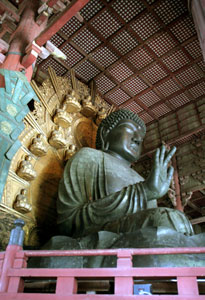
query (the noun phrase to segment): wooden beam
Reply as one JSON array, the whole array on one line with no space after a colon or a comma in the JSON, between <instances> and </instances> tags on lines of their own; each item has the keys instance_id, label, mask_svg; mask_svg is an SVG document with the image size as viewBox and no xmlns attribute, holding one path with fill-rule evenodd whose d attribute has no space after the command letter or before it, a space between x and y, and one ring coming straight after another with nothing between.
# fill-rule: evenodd
<instances>
[{"instance_id":1,"label":"wooden beam","mask_svg":"<svg viewBox=\"0 0 205 300\"><path fill-rule=\"evenodd\" d=\"M205 216L198 218L190 220L190 221L192 225L199 224L205 222Z\"/></svg>"},{"instance_id":2,"label":"wooden beam","mask_svg":"<svg viewBox=\"0 0 205 300\"><path fill-rule=\"evenodd\" d=\"M51 23L37 38L35 41L39 46L42 46L56 33L78 12L90 1L88 0L73 0L63 12L55 19Z\"/></svg>"},{"instance_id":3,"label":"wooden beam","mask_svg":"<svg viewBox=\"0 0 205 300\"><path fill-rule=\"evenodd\" d=\"M200 213L201 215L202 213L202 209L195 205L192 201L188 201L187 205L192 208L196 211Z\"/></svg>"},{"instance_id":4,"label":"wooden beam","mask_svg":"<svg viewBox=\"0 0 205 300\"><path fill-rule=\"evenodd\" d=\"M190 130L187 132L180 135L176 137L166 141L166 144L170 146L174 145L182 139L187 138L190 136L194 136L193 135L203 131L205 130L205 125L202 126L191 130ZM152 148L143 153L143 155L141 155L140 160L144 157L148 155L153 153L160 145L156 147L154 147ZM202 187L203 189L203 186Z\"/></svg>"},{"instance_id":5,"label":"wooden beam","mask_svg":"<svg viewBox=\"0 0 205 300\"><path fill-rule=\"evenodd\" d=\"M176 157L174 156L172 159L172 161L174 169L174 182L175 186L176 200L176 209L178 209L178 210L183 212L183 207L181 199L181 195L180 188L178 172L177 167Z\"/></svg>"},{"instance_id":6,"label":"wooden beam","mask_svg":"<svg viewBox=\"0 0 205 300\"><path fill-rule=\"evenodd\" d=\"M18 10L13 4L8 1L4 0L1 0L0 3L0 9L4 11L6 11L10 14L11 14L14 19L18 22L19 22L20 18L18 14Z\"/></svg>"}]
</instances>

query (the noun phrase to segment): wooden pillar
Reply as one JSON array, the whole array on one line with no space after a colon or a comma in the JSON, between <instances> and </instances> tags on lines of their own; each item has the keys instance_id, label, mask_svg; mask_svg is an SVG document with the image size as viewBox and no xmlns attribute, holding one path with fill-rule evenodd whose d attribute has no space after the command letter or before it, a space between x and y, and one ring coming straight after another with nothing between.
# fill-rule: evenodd
<instances>
[{"instance_id":1,"label":"wooden pillar","mask_svg":"<svg viewBox=\"0 0 205 300\"><path fill-rule=\"evenodd\" d=\"M189 7L191 11L195 25L198 36L198 37L202 51L203 57L205 62L205 0L189 0Z\"/></svg>"},{"instance_id":2,"label":"wooden pillar","mask_svg":"<svg viewBox=\"0 0 205 300\"><path fill-rule=\"evenodd\" d=\"M17 28L11 37L10 44L6 59L3 63L0 68L10 70L16 71L20 71L24 70L27 78L30 81L33 72L32 65L27 68L24 67L21 62L22 58L25 54L26 47L30 45L39 34L44 30L46 26L47 20L46 20L39 26L35 21L35 19L39 5L39 0L35 1L27 1L27 3L21 17L20 22ZM5 82L3 76L0 75L0 87L5 87Z\"/></svg>"},{"instance_id":3,"label":"wooden pillar","mask_svg":"<svg viewBox=\"0 0 205 300\"><path fill-rule=\"evenodd\" d=\"M23 243L24 237L24 233L23 229L22 229L25 224L23 220L19 219L18 219L13 222L14 223L16 227L11 231L10 237L9 244L6 249L6 251L4 257L1 275L0 280L0 292L5 292L10 291L15 292L20 291L24 288L23 287L22 281L20 277L11 278L8 274L9 270L14 267L19 268L25 267L26 265L24 258L24 253L20 260L18 258L16 261L16 255L19 250L22 250Z\"/></svg>"},{"instance_id":4,"label":"wooden pillar","mask_svg":"<svg viewBox=\"0 0 205 300\"><path fill-rule=\"evenodd\" d=\"M176 209L178 209L178 210L183 212L183 208L181 198L180 187L178 174L177 167L176 157L173 157L172 162L173 162L174 172L174 180L176 196Z\"/></svg>"}]
</instances>

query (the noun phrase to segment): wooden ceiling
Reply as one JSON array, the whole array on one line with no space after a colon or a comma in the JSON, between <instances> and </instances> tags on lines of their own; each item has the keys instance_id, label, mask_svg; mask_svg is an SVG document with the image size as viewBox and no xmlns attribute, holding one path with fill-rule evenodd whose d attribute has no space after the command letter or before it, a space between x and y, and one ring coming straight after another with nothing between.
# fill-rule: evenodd
<instances>
[{"instance_id":1,"label":"wooden ceiling","mask_svg":"<svg viewBox=\"0 0 205 300\"><path fill-rule=\"evenodd\" d=\"M67 57L66 61L49 57L45 60L38 58L35 76L38 81L39 70L46 72L49 65L53 67L57 74L61 76L69 76L70 67L74 69L77 76L85 82L95 80L99 92L108 103L118 108L127 108L139 114L146 124L153 122L189 103L197 100L204 96L205 86L205 79L204 75L205 65L192 17L188 9L186 1L172 0L115 0L111 1L101 0L90 0L88 4L80 11L81 19L74 17L66 24L51 38L51 42L55 44Z\"/></svg>"}]
</instances>

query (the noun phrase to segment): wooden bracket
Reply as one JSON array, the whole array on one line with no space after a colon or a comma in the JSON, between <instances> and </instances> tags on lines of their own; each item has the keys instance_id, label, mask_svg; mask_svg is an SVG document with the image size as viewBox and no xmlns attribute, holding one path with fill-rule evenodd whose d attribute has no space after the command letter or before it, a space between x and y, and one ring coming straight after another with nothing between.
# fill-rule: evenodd
<instances>
[{"instance_id":1,"label":"wooden bracket","mask_svg":"<svg viewBox=\"0 0 205 300\"><path fill-rule=\"evenodd\" d=\"M26 68L30 67L36 60L39 54L40 52L41 54L41 47L40 47L33 41L32 43L27 46L26 50L26 54L22 59L21 64Z\"/></svg>"}]
</instances>

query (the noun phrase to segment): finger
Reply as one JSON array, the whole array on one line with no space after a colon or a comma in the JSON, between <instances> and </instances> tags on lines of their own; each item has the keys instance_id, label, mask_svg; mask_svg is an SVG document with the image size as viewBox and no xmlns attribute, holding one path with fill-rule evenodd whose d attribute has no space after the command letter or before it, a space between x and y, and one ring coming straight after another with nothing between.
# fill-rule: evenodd
<instances>
[{"instance_id":1,"label":"finger","mask_svg":"<svg viewBox=\"0 0 205 300\"><path fill-rule=\"evenodd\" d=\"M159 167L159 160L160 150L158 147L155 153L154 164L155 167Z\"/></svg>"},{"instance_id":2,"label":"finger","mask_svg":"<svg viewBox=\"0 0 205 300\"><path fill-rule=\"evenodd\" d=\"M176 147L173 147L169 152L166 157L164 161L164 167L167 167L168 164L171 159L176 151Z\"/></svg>"},{"instance_id":3,"label":"finger","mask_svg":"<svg viewBox=\"0 0 205 300\"><path fill-rule=\"evenodd\" d=\"M167 182L169 186L170 184L174 173L174 169L171 165L168 170Z\"/></svg>"},{"instance_id":4,"label":"finger","mask_svg":"<svg viewBox=\"0 0 205 300\"><path fill-rule=\"evenodd\" d=\"M160 156L159 160L160 164L163 164L164 160L164 157L166 149L164 145L162 145L161 150Z\"/></svg>"}]
</instances>

